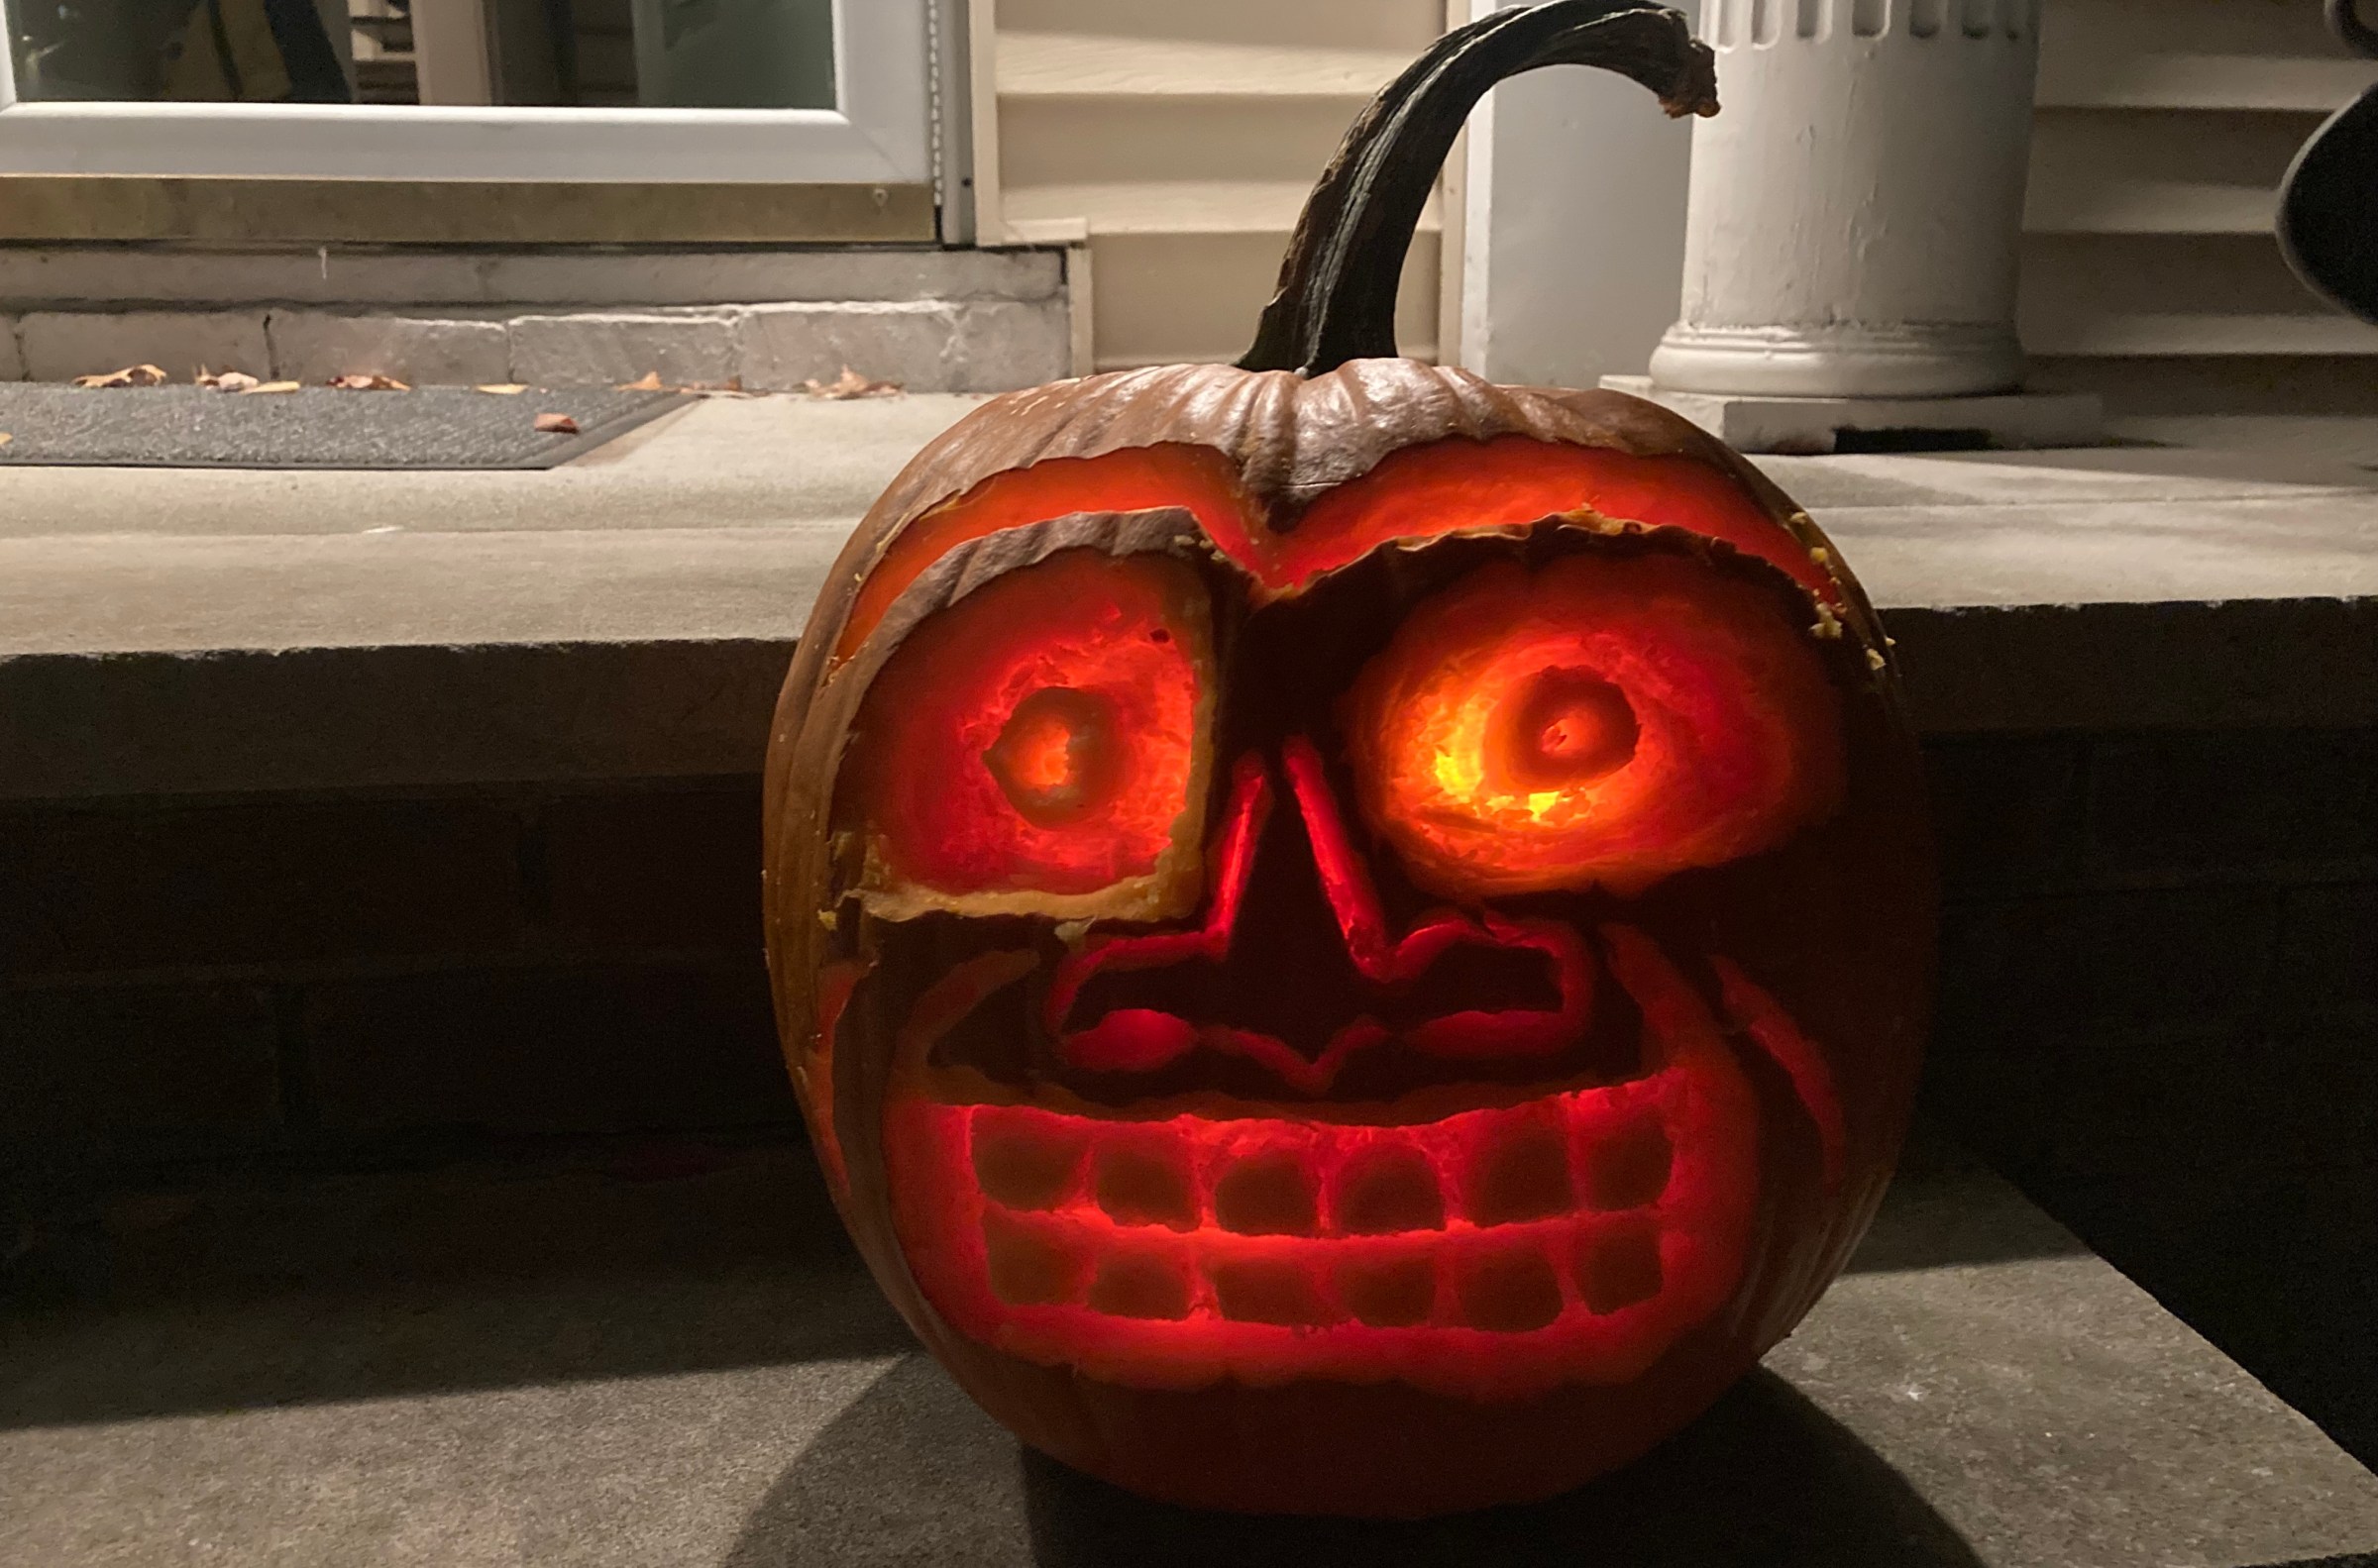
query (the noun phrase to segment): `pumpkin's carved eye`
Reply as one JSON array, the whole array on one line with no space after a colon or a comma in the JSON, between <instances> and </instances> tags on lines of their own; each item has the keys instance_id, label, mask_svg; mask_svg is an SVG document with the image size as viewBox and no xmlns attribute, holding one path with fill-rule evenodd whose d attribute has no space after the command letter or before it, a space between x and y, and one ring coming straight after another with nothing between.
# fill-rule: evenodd
<instances>
[{"instance_id":1,"label":"pumpkin's carved eye","mask_svg":"<svg viewBox=\"0 0 2378 1568\"><path fill-rule=\"evenodd\" d=\"M1420 605L1357 679L1345 703L1345 728L1364 818L1398 853L1415 882L1441 895L1463 897L1601 886L1629 893L1687 867L1720 864L1770 847L1834 806L1841 784L1839 701L1817 658L1771 593L1682 558L1649 556L1623 560L1568 557L1532 575L1509 562L1483 568Z\"/></svg>"},{"instance_id":2,"label":"pumpkin's carved eye","mask_svg":"<svg viewBox=\"0 0 2378 1568\"><path fill-rule=\"evenodd\" d=\"M1161 556L1113 557L1075 549L999 577L919 624L887 665L864 699L854 748L860 806L868 821L869 887L896 907L1058 909L1035 898L1082 898L1120 889L1115 900L1140 908L1194 898L1198 884L1195 826L1202 819L1210 634L1204 589L1187 567Z\"/></svg>"},{"instance_id":3,"label":"pumpkin's carved eye","mask_svg":"<svg viewBox=\"0 0 2378 1568\"><path fill-rule=\"evenodd\" d=\"M1115 733L1114 703L1109 693L1046 685L1019 702L984 759L1011 804L1027 820L1040 827L1060 827L1087 820L1112 803L1117 786L1123 782L1126 742Z\"/></svg>"}]
</instances>

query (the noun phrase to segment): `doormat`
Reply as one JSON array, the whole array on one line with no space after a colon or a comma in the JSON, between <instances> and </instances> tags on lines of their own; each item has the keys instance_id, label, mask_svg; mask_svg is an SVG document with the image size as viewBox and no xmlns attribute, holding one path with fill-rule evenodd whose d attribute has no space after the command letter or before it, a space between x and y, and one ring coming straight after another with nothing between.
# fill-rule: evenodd
<instances>
[{"instance_id":1,"label":"doormat","mask_svg":"<svg viewBox=\"0 0 2378 1568\"><path fill-rule=\"evenodd\" d=\"M533 388L505 396L456 386L373 391L311 386L283 392L228 392L192 385L89 389L61 383L0 383L0 466L94 466L385 470L538 470L566 463L686 402L676 391Z\"/></svg>"}]
</instances>

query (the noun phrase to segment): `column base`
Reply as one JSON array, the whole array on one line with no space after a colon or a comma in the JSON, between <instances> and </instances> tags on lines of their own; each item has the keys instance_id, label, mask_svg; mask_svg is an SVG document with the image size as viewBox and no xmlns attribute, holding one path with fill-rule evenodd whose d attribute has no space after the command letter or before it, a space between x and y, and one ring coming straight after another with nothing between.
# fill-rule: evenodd
<instances>
[{"instance_id":1,"label":"column base","mask_svg":"<svg viewBox=\"0 0 2378 1568\"><path fill-rule=\"evenodd\" d=\"M2042 448L2097 445L2105 439L2102 400L2094 393L2018 392L1967 397L1808 397L1676 391L1655 387L1649 375L1603 376L1602 387L1643 397L1684 417L1740 452L1784 454Z\"/></svg>"}]
</instances>

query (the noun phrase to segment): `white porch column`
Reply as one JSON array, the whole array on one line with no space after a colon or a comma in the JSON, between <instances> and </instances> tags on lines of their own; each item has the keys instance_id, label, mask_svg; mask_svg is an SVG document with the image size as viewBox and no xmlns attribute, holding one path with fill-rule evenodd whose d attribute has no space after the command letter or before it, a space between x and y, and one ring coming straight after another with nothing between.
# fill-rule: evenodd
<instances>
[{"instance_id":1,"label":"white porch column","mask_svg":"<svg viewBox=\"0 0 2378 1568\"><path fill-rule=\"evenodd\" d=\"M1650 360L1650 393L1744 446L1828 448L1845 428L1951 428L2013 445L2088 439L2098 418L2090 399L2018 397L2024 363L2013 323L2041 0L1703 0L1703 36L1717 51L1721 114L1694 126L1680 315Z\"/></svg>"}]
</instances>

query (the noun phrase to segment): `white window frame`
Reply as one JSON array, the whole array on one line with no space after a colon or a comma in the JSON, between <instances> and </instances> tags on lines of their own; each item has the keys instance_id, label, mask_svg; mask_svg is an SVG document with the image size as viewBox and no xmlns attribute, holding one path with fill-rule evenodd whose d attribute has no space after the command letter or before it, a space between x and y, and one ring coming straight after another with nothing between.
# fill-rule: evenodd
<instances>
[{"instance_id":1,"label":"white window frame","mask_svg":"<svg viewBox=\"0 0 2378 1568\"><path fill-rule=\"evenodd\" d=\"M920 183L932 178L928 0L831 0L837 106L834 110L595 109L517 107L16 101L11 52L0 47L0 173L604 182ZM0 22L9 6L42 0L0 0Z\"/></svg>"}]
</instances>

